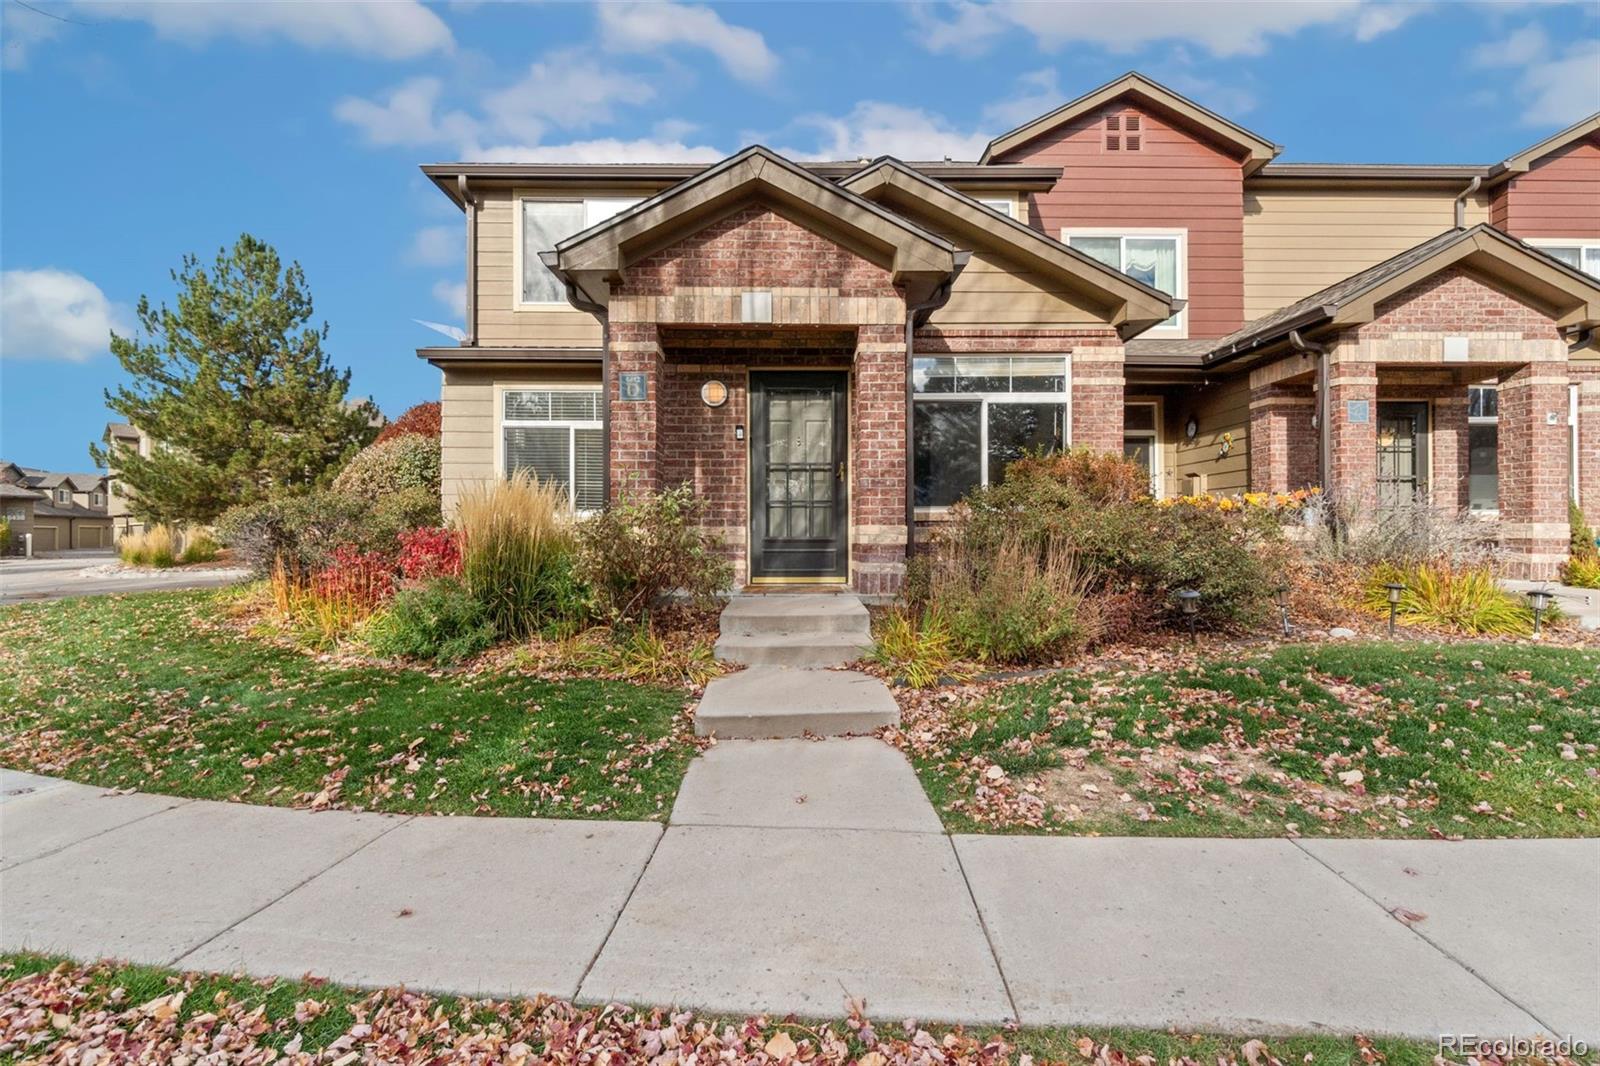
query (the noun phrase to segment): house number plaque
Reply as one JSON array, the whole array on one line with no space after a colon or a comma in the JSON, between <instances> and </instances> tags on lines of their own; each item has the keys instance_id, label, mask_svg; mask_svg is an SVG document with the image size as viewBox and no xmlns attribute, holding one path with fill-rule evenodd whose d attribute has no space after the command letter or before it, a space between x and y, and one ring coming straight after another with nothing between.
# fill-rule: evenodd
<instances>
[{"instance_id":1,"label":"house number plaque","mask_svg":"<svg viewBox=\"0 0 1600 1066\"><path fill-rule=\"evenodd\" d=\"M648 384L647 374L642 372L627 372L619 374L619 397L622 402L642 402L648 398Z\"/></svg>"}]
</instances>

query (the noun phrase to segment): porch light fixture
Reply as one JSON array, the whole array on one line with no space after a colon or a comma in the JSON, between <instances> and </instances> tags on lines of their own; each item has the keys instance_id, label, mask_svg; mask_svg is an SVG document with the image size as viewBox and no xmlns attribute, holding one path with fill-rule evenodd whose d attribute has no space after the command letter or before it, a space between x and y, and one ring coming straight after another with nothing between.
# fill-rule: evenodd
<instances>
[{"instance_id":1,"label":"porch light fixture","mask_svg":"<svg viewBox=\"0 0 1600 1066\"><path fill-rule=\"evenodd\" d=\"M1529 600L1533 615L1533 639L1541 639L1541 624L1542 614L1549 608L1552 597L1548 589L1544 588L1540 588L1527 591L1526 595Z\"/></svg>"},{"instance_id":2,"label":"porch light fixture","mask_svg":"<svg viewBox=\"0 0 1600 1066\"><path fill-rule=\"evenodd\" d=\"M1403 584L1391 582L1385 584L1389 609L1388 633L1391 638L1395 637L1397 611L1401 596L1405 588Z\"/></svg>"},{"instance_id":3,"label":"porch light fixture","mask_svg":"<svg viewBox=\"0 0 1600 1066\"><path fill-rule=\"evenodd\" d=\"M728 398L728 389L725 383L719 380L709 380L702 384L700 392L701 397L706 406L716 408L725 404Z\"/></svg>"},{"instance_id":4,"label":"porch light fixture","mask_svg":"<svg viewBox=\"0 0 1600 1066\"><path fill-rule=\"evenodd\" d=\"M1291 633L1291 628L1289 620L1290 590L1287 585L1278 585L1274 591L1274 599L1279 609L1283 636L1287 638Z\"/></svg>"},{"instance_id":5,"label":"porch light fixture","mask_svg":"<svg viewBox=\"0 0 1600 1066\"><path fill-rule=\"evenodd\" d=\"M1197 643L1197 634L1196 630L1201 592L1191 588L1184 588L1176 591L1175 595L1179 600L1182 613L1188 625L1191 635L1191 641Z\"/></svg>"}]
</instances>

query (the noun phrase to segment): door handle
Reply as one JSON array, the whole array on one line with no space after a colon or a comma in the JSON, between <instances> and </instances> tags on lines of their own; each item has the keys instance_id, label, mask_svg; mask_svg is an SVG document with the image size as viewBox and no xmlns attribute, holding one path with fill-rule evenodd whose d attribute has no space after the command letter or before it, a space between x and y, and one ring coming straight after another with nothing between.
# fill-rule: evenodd
<instances>
[{"instance_id":1,"label":"door handle","mask_svg":"<svg viewBox=\"0 0 1600 1066\"><path fill-rule=\"evenodd\" d=\"M838 466L837 478L840 482L844 482L846 478L845 462L841 460Z\"/></svg>"}]
</instances>

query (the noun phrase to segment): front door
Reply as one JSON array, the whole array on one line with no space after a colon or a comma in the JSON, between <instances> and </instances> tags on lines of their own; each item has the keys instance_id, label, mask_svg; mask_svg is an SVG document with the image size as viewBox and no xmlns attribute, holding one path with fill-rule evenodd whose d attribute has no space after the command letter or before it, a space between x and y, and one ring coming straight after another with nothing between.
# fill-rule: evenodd
<instances>
[{"instance_id":1,"label":"front door","mask_svg":"<svg viewBox=\"0 0 1600 1066\"><path fill-rule=\"evenodd\" d=\"M771 372L750 374L751 459L751 578L781 579L822 578L843 580L848 576L847 375L844 371Z\"/></svg>"},{"instance_id":2,"label":"front door","mask_svg":"<svg viewBox=\"0 0 1600 1066\"><path fill-rule=\"evenodd\" d=\"M1378 490L1380 507L1391 508L1425 500L1428 490L1428 404L1424 402L1379 402L1378 407Z\"/></svg>"}]
</instances>

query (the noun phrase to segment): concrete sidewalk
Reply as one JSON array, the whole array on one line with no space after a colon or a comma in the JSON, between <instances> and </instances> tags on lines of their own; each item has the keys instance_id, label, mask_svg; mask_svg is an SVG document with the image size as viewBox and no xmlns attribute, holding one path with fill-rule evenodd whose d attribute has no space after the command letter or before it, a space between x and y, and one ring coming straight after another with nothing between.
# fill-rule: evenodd
<instances>
[{"instance_id":1,"label":"concrete sidewalk","mask_svg":"<svg viewBox=\"0 0 1600 1066\"><path fill-rule=\"evenodd\" d=\"M1495 842L1083 839L944 835L908 763L879 740L723 742L690 767L670 824L396 816L302 811L129 795L0 770L0 945L159 964L383 985L398 983L472 995L536 993L741 1012L837 1015L857 995L875 1018L1211 1029L1261 1035L1298 1029L1389 1033L1427 1039L1450 1032L1600 1036L1600 840ZM1403 923L1395 908L1426 916Z\"/></svg>"}]
</instances>

